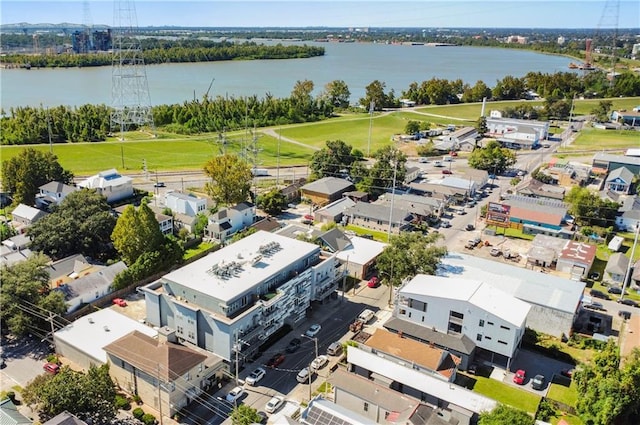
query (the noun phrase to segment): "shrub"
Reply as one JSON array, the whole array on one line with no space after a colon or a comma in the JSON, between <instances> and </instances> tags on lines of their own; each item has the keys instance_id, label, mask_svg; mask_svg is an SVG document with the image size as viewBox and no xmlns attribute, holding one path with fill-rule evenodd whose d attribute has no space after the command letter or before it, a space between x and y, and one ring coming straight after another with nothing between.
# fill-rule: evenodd
<instances>
[{"instance_id":1,"label":"shrub","mask_svg":"<svg viewBox=\"0 0 640 425\"><path fill-rule=\"evenodd\" d=\"M142 400L140 396L137 394L135 394L132 398L134 399L132 400L138 404L142 404Z\"/></svg>"},{"instance_id":2,"label":"shrub","mask_svg":"<svg viewBox=\"0 0 640 425\"><path fill-rule=\"evenodd\" d=\"M136 407L132 412L133 415L136 419L141 420L141 419L145 414L145 413L142 408Z\"/></svg>"},{"instance_id":3,"label":"shrub","mask_svg":"<svg viewBox=\"0 0 640 425\"><path fill-rule=\"evenodd\" d=\"M127 397L117 394L115 397L115 405L116 409L121 410L129 410L131 409L131 405L129 400Z\"/></svg>"},{"instance_id":4,"label":"shrub","mask_svg":"<svg viewBox=\"0 0 640 425\"><path fill-rule=\"evenodd\" d=\"M59 364L59 360L56 354L49 354L46 359L48 361L46 362L52 363Z\"/></svg>"},{"instance_id":5,"label":"shrub","mask_svg":"<svg viewBox=\"0 0 640 425\"><path fill-rule=\"evenodd\" d=\"M546 400L544 398L540 403L536 416L536 420L537 419L545 422L556 415L556 412L554 406Z\"/></svg>"},{"instance_id":6,"label":"shrub","mask_svg":"<svg viewBox=\"0 0 640 425\"><path fill-rule=\"evenodd\" d=\"M147 413L142 416L141 421L146 425L153 425L156 423L156 419L154 415Z\"/></svg>"}]
</instances>

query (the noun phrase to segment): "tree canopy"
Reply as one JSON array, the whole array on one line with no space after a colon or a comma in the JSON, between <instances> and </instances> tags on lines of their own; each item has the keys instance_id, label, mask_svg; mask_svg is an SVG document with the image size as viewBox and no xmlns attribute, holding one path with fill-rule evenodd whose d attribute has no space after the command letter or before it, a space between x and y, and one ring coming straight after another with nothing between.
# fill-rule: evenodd
<instances>
[{"instance_id":1,"label":"tree canopy","mask_svg":"<svg viewBox=\"0 0 640 425\"><path fill-rule=\"evenodd\" d=\"M7 267L3 267L1 271L2 278L0 282L0 316L2 324L7 327L13 335L22 336L31 333L43 338L50 329L50 324L46 321L49 311L55 315L62 315L66 313L66 307L63 293L59 291L51 291L49 284L50 277L46 269L46 265L49 260L45 255L38 253L23 261Z\"/></svg>"},{"instance_id":2,"label":"tree canopy","mask_svg":"<svg viewBox=\"0 0 640 425\"><path fill-rule=\"evenodd\" d=\"M252 175L249 165L241 160L237 155L229 154L225 154L214 157L205 164L204 172L212 180L206 184L205 188L208 194L219 204L236 204L248 200L250 194Z\"/></svg>"},{"instance_id":3,"label":"tree canopy","mask_svg":"<svg viewBox=\"0 0 640 425\"><path fill-rule=\"evenodd\" d=\"M349 106L350 97L351 93L346 83L342 80L335 80L326 84L324 90L323 95L329 103L335 107L341 108L345 108Z\"/></svg>"},{"instance_id":4,"label":"tree canopy","mask_svg":"<svg viewBox=\"0 0 640 425\"><path fill-rule=\"evenodd\" d=\"M350 173L352 165L358 158L354 149L343 141L339 140L327 141L325 147L313 153L309 166L313 178L317 179L325 177L335 177L343 174L339 171L345 169Z\"/></svg>"},{"instance_id":5,"label":"tree canopy","mask_svg":"<svg viewBox=\"0 0 640 425\"><path fill-rule=\"evenodd\" d=\"M90 419L95 425L109 424L116 414L115 402L116 388L114 383L109 374L109 366L105 364L99 367L92 365L86 373L74 371L67 366L61 368L59 373L54 375L42 374L38 376L26 386L22 394L25 403L32 405L40 412L42 422L46 421L64 411L71 413L84 420Z\"/></svg>"},{"instance_id":6,"label":"tree canopy","mask_svg":"<svg viewBox=\"0 0 640 425\"><path fill-rule=\"evenodd\" d=\"M70 255L79 253L88 256L105 260L111 258L113 253L110 237L116 222L116 220L111 213L111 209L105 198L94 190L83 189L67 195L60 205L54 208L53 212L33 224L27 231L32 240L31 250L42 251L54 259L59 259Z\"/></svg>"},{"instance_id":7,"label":"tree canopy","mask_svg":"<svg viewBox=\"0 0 640 425\"><path fill-rule=\"evenodd\" d=\"M164 236L159 229L159 225L153 212L144 201L137 210L133 205L128 205L117 220L111 236L114 246L128 265L132 265L144 252L159 251L164 243Z\"/></svg>"},{"instance_id":8,"label":"tree canopy","mask_svg":"<svg viewBox=\"0 0 640 425\"><path fill-rule=\"evenodd\" d=\"M570 204L569 213L573 215L577 224L582 225L598 225L604 227L612 226L615 222L619 204L609 200L600 198L597 194L584 187L574 186L567 194L564 201Z\"/></svg>"},{"instance_id":9,"label":"tree canopy","mask_svg":"<svg viewBox=\"0 0 640 425\"><path fill-rule=\"evenodd\" d=\"M389 145L379 149L373 155L376 161L372 167L368 170L363 168L359 171L366 173L356 185L358 189L367 192L374 198L384 193L389 189L394 188L394 174L396 187L403 183L406 173L406 168L405 166L407 159L406 155L394 146Z\"/></svg>"},{"instance_id":10,"label":"tree canopy","mask_svg":"<svg viewBox=\"0 0 640 425\"><path fill-rule=\"evenodd\" d=\"M532 425L535 423L534 418L524 411L504 405L500 405L490 412L481 413L479 418L478 425L503 425L507 424L512 425Z\"/></svg>"},{"instance_id":11,"label":"tree canopy","mask_svg":"<svg viewBox=\"0 0 640 425\"><path fill-rule=\"evenodd\" d=\"M287 205L287 200L280 190L276 188L272 188L269 192L259 196L257 199L257 203L258 207L273 216L280 214Z\"/></svg>"},{"instance_id":12,"label":"tree canopy","mask_svg":"<svg viewBox=\"0 0 640 425\"><path fill-rule=\"evenodd\" d=\"M610 339L604 349L596 353L592 361L577 370L573 379L576 385L578 393L578 399L576 407L578 413L585 422L595 425L627 424L640 423L640 379L640 350L636 346L620 367L619 347Z\"/></svg>"},{"instance_id":13,"label":"tree canopy","mask_svg":"<svg viewBox=\"0 0 640 425\"><path fill-rule=\"evenodd\" d=\"M441 260L447 253L446 247L436 245L436 241L443 236L437 233L431 233L426 235L416 232L402 232L396 236L392 236L391 240L377 259L378 277L386 285L399 286L405 278L411 278L417 274L425 274L434 275Z\"/></svg>"},{"instance_id":14,"label":"tree canopy","mask_svg":"<svg viewBox=\"0 0 640 425\"><path fill-rule=\"evenodd\" d=\"M235 407L231 413L230 417L233 425L248 425L256 423L262 423L263 418L259 415L256 409L244 404L240 404Z\"/></svg>"},{"instance_id":15,"label":"tree canopy","mask_svg":"<svg viewBox=\"0 0 640 425\"><path fill-rule=\"evenodd\" d=\"M511 166L516 163L516 157L515 153L508 149L502 147L496 140L490 140L484 147L475 149L470 155L468 159L468 164L473 168L490 171L490 173L501 174Z\"/></svg>"},{"instance_id":16,"label":"tree canopy","mask_svg":"<svg viewBox=\"0 0 640 425\"><path fill-rule=\"evenodd\" d=\"M2 183L5 190L13 194L14 204L23 203L30 206L35 203L35 196L39 191L39 187L51 181L58 181L67 185L74 178L71 172L64 170L57 160L57 156L51 153L39 151L32 148L28 148L23 150L16 156L2 162ZM3 133L7 130L3 128Z\"/></svg>"}]
</instances>

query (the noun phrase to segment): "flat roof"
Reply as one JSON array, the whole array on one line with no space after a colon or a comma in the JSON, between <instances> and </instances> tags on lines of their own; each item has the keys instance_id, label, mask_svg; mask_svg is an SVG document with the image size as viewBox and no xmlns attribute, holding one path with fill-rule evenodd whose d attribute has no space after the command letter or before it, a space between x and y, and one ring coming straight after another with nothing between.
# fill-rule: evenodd
<instances>
[{"instance_id":1,"label":"flat roof","mask_svg":"<svg viewBox=\"0 0 640 425\"><path fill-rule=\"evenodd\" d=\"M574 314L583 294L585 283L538 272L492 260L484 259L461 253L450 252L442 261L437 273L440 276L456 276L462 278L474 279L489 282L495 287L523 301Z\"/></svg>"},{"instance_id":2,"label":"flat roof","mask_svg":"<svg viewBox=\"0 0 640 425\"><path fill-rule=\"evenodd\" d=\"M320 253L320 249L317 245L277 234L264 231L259 231L164 276L161 280L174 282L185 287L204 294L213 294L218 300L229 301L271 277L276 275L293 263L311 255L315 252ZM229 271L226 275L221 272L225 269Z\"/></svg>"},{"instance_id":3,"label":"flat roof","mask_svg":"<svg viewBox=\"0 0 640 425\"><path fill-rule=\"evenodd\" d=\"M341 261L347 261L362 265L367 264L382 253L387 244L380 242L356 236L349 237L352 245L339 252L335 256Z\"/></svg>"},{"instance_id":4,"label":"flat roof","mask_svg":"<svg viewBox=\"0 0 640 425\"><path fill-rule=\"evenodd\" d=\"M67 344L86 354L94 359L103 363L107 363L107 355L103 348L120 338L134 331L138 331L150 337L156 337L158 332L152 328L113 310L112 308L107 308L82 317L54 333L54 338Z\"/></svg>"},{"instance_id":5,"label":"flat roof","mask_svg":"<svg viewBox=\"0 0 640 425\"><path fill-rule=\"evenodd\" d=\"M479 308L516 326L522 326L525 322L531 306L499 288L494 287L491 280L484 280L488 283L478 280L473 280L468 277L452 276L437 276L418 274L399 291L403 293L409 293L445 299L452 299L469 302Z\"/></svg>"}]
</instances>

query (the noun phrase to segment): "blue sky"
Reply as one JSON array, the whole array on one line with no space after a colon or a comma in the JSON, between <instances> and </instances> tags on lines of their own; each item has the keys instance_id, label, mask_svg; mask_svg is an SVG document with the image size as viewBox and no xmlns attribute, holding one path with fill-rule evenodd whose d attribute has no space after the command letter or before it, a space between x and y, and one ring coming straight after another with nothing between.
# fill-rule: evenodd
<instances>
[{"instance_id":1,"label":"blue sky","mask_svg":"<svg viewBox=\"0 0 640 425\"><path fill-rule=\"evenodd\" d=\"M273 1L269 0L198 0L194 1L166 0L130 0L136 7L138 26L172 26L249 27L300 27L317 26L352 27L450 27L557 28L613 28L616 22L615 1L587 0L542 1L530 0L454 0L442 1L420 0L318 0L314 1L296 0ZM85 9L83 0L0 0L0 23L60 23L67 22L81 24L85 22ZM640 1L619 0L618 28L640 28ZM113 25L114 0L89 0L90 23Z\"/></svg>"}]
</instances>

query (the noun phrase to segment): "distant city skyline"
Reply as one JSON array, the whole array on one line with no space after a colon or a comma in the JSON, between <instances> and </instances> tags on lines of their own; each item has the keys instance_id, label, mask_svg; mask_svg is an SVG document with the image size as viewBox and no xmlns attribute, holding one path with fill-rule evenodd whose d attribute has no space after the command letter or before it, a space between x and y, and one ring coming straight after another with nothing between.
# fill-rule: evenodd
<instances>
[{"instance_id":1,"label":"distant city skyline","mask_svg":"<svg viewBox=\"0 0 640 425\"><path fill-rule=\"evenodd\" d=\"M225 27L358 27L471 28L556 28L560 29L593 28L609 29L614 27L623 28L640 28L640 1L619 0L619 11L616 16L615 1L589 0L542 1L528 0L502 0L486 1L480 0L450 1L407 0L394 2L387 0L318 0L314 1L294 0L215 0L178 1L160 0L130 0L136 7L138 26ZM85 7L83 0L0 0L1 24L27 23L34 24L86 23ZM90 23L94 25L113 25L114 0L93 0L88 2Z\"/></svg>"}]
</instances>

